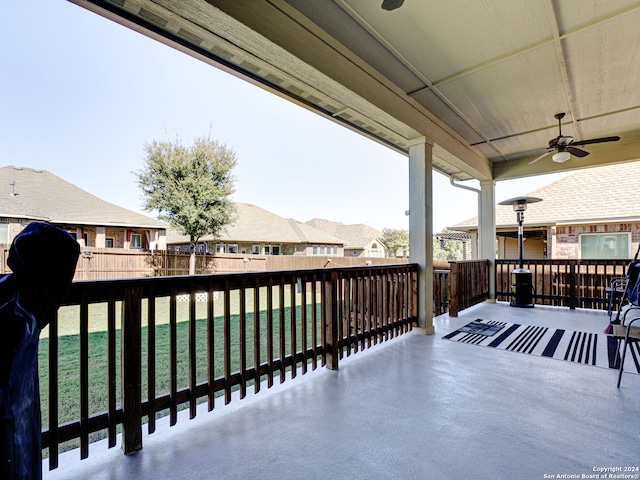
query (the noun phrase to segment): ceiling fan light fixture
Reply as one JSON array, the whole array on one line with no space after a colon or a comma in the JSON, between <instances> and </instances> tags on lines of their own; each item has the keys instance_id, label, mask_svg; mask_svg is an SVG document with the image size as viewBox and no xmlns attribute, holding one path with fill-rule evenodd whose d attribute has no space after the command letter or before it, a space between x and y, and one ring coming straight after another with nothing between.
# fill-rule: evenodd
<instances>
[{"instance_id":1,"label":"ceiling fan light fixture","mask_svg":"<svg viewBox=\"0 0 640 480\"><path fill-rule=\"evenodd\" d=\"M570 153L566 151L556 152L552 157L552 160L557 163L563 163L570 159Z\"/></svg>"}]
</instances>

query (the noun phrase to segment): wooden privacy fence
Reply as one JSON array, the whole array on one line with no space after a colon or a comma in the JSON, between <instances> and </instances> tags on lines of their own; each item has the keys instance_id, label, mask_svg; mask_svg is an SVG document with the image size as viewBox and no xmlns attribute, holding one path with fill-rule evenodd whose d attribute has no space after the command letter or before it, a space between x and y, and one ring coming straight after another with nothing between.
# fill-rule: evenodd
<instances>
[{"instance_id":1,"label":"wooden privacy fence","mask_svg":"<svg viewBox=\"0 0 640 480\"><path fill-rule=\"evenodd\" d=\"M122 448L126 454L142 449L142 427L146 421L149 433L155 432L157 416L167 414L171 425L176 424L178 409L188 409L190 418L196 417L198 402L207 402L208 411L214 409L216 397L221 396L229 404L236 389L241 399L251 386L257 394L263 386L268 387L321 365L336 370L340 359L411 330L417 315L417 264L393 265L171 277L101 281L74 282L57 316L43 334L40 344L43 423L43 449L49 460L49 469L57 468L63 442L78 442L81 458L87 458L91 439L107 437L109 448L115 446L118 426L122 427ZM78 331L74 335L60 336L59 331L69 331L70 326ZM78 405L74 408L62 402L66 401Z\"/></svg>"},{"instance_id":2,"label":"wooden privacy fence","mask_svg":"<svg viewBox=\"0 0 640 480\"><path fill-rule=\"evenodd\" d=\"M186 275L189 273L189 262L190 256L188 252L160 250L151 251L116 248L102 248L88 247L82 249L77 265L74 280L97 280ZM408 258L341 257L280 255L246 255L199 253L196 256L196 274L204 274L297 269L314 268L399 264L408 264ZM8 254L8 245L0 249L0 273L11 273L6 262Z\"/></svg>"},{"instance_id":3,"label":"wooden privacy fence","mask_svg":"<svg viewBox=\"0 0 640 480\"><path fill-rule=\"evenodd\" d=\"M158 250L151 251L113 248L99 248L89 247L82 250L77 266L74 280L99 280L187 275L189 270L189 252ZM202 274L299 269L312 268L398 264L408 264L408 258L343 257L281 255L275 256L197 253L196 258L196 274ZM449 290L448 281L450 269L448 260L434 260L434 315L447 314L449 307ZM8 246L0 247L0 273L11 273L6 264Z\"/></svg>"},{"instance_id":4,"label":"wooden privacy fence","mask_svg":"<svg viewBox=\"0 0 640 480\"><path fill-rule=\"evenodd\" d=\"M628 265L631 260L609 260L605 259L583 260L554 260L550 259L528 260L524 259L524 267L530 270L532 274L533 300L535 304L546 305L563 306L571 308L582 308L608 310L608 301L605 289L609 286L611 279L615 277L624 276ZM510 272L519 266L519 260L500 259L496 261L496 300L510 300L512 290Z\"/></svg>"}]
</instances>

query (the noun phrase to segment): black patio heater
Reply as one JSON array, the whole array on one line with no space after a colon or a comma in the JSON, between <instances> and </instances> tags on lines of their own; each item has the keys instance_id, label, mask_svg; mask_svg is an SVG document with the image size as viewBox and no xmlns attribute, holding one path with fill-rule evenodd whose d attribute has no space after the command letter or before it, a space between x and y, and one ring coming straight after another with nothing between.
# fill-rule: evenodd
<instances>
[{"instance_id":1,"label":"black patio heater","mask_svg":"<svg viewBox=\"0 0 640 480\"><path fill-rule=\"evenodd\" d=\"M512 298L510 305L514 307L529 308L533 307L532 295L533 293L532 276L531 271L523 267L523 227L524 211L526 211L528 203L535 203L543 200L536 197L524 197L517 197L500 202L499 205L512 205L514 210L517 214L518 228L519 262L519 268L512 270L511 275Z\"/></svg>"}]
</instances>

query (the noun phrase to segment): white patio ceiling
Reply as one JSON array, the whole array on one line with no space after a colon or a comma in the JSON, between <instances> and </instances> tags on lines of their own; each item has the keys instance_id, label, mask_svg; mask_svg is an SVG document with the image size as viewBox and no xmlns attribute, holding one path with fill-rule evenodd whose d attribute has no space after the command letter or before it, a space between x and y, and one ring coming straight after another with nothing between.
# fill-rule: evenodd
<instances>
[{"instance_id":1,"label":"white patio ceiling","mask_svg":"<svg viewBox=\"0 0 640 480\"><path fill-rule=\"evenodd\" d=\"M79 4L169 44L305 106L400 151L406 151L413 138L424 136L435 143L434 168L458 179L504 179L640 159L640 1L550 0L429 0L405 0L401 7L391 11L381 9L382 0L71 0ZM579 141L619 134L621 141L582 146L590 155L558 164L548 156L531 166L527 163L545 151L549 140L558 136L558 124L553 114L566 112L561 131Z\"/></svg>"}]
</instances>

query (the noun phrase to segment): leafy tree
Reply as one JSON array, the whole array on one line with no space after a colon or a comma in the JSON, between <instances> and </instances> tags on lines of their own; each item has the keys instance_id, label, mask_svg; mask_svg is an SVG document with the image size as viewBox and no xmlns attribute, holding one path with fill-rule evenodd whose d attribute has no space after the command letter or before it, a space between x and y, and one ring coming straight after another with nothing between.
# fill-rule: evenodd
<instances>
[{"instance_id":1,"label":"leafy tree","mask_svg":"<svg viewBox=\"0 0 640 480\"><path fill-rule=\"evenodd\" d=\"M394 257L398 250L402 250L405 255L409 248L409 234L407 230L403 229L383 229L383 236L382 241L388 249L392 252Z\"/></svg>"},{"instance_id":2,"label":"leafy tree","mask_svg":"<svg viewBox=\"0 0 640 480\"><path fill-rule=\"evenodd\" d=\"M195 274L195 248L200 238L205 235L220 236L225 226L233 222L236 217L235 205L230 198L234 191L235 178L231 173L237 162L234 151L208 137L200 137L195 139L191 146L185 146L178 137L175 142L155 141L145 144L145 166L136 173L138 184L144 194L144 207L146 211L158 210L158 218L166 222L182 234L190 236L190 274Z\"/></svg>"}]
</instances>

